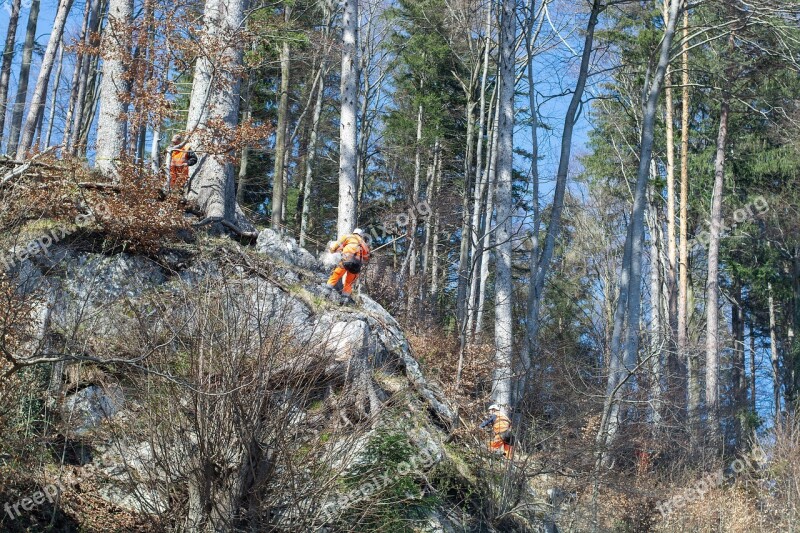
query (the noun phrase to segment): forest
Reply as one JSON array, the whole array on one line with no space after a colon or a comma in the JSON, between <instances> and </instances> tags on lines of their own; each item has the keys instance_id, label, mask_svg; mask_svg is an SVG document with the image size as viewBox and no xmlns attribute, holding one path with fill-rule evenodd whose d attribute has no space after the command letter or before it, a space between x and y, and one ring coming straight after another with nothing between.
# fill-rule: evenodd
<instances>
[{"instance_id":1,"label":"forest","mask_svg":"<svg viewBox=\"0 0 800 533\"><path fill-rule=\"evenodd\" d=\"M596 531L795 531L800 529L800 57L800 0L178 0L1 0L0 31L6 30L0 73L0 509L0 531L383 531L387 532ZM324 286L338 259L330 245L357 230L371 253L344 304ZM479 428L491 405L511 426L506 456L493 453L499 430Z\"/></svg>"}]
</instances>

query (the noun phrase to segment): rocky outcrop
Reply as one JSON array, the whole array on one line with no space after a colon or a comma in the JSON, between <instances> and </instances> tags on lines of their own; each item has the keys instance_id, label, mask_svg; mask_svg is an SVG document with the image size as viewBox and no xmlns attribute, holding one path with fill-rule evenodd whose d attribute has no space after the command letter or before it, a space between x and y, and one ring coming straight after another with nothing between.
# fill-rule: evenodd
<instances>
[{"instance_id":1,"label":"rocky outcrop","mask_svg":"<svg viewBox=\"0 0 800 533\"><path fill-rule=\"evenodd\" d=\"M93 428L116 415L122 408L124 404L124 393L122 388L119 384L114 383L107 385L92 385L66 397L63 403L61 416L66 426L68 435L81 436L86 434Z\"/></svg>"},{"instance_id":2,"label":"rocky outcrop","mask_svg":"<svg viewBox=\"0 0 800 533\"><path fill-rule=\"evenodd\" d=\"M280 528L342 520L361 499L329 516L319 514L320 506L337 499L337 475L352 480L371 461L382 468L381 452L374 443L400 435L413 449L403 453L430 458L413 477L448 459L443 443L456 416L439 387L426 380L397 321L381 305L362 293L354 306L343 306L324 285L327 273L320 262L291 239L266 229L259 235L255 253L223 239L205 241L179 261L169 255L151 259L122 253L107 255L56 246L47 254L27 259L15 268L19 288L38 296L42 345L64 356L65 364L55 364L54 376L64 432L96 447L85 473L96 477L99 497L130 511L159 514L170 511L171 492L187 486L189 528L227 530L233 522L256 518L240 516L258 486L264 491L287 471L280 454L292 457L272 428L298 427L293 446L321 446L308 455L307 469L291 473L305 492L271 502L273 518L257 517ZM159 378L158 394L174 391L165 406L131 385L141 375ZM428 530L447 530L448 519L437 511L430 515ZM244 414L232 396L241 388L249 394ZM316 493L320 465L327 465L324 477L328 492ZM224 366L228 359L241 367L238 378ZM309 389L299 400L291 389L301 385ZM216 383L239 379L218 394ZM228 350L214 368L219 346ZM165 416L176 420L161 427ZM327 437L331 424L340 429ZM213 491L202 486L213 481Z\"/></svg>"}]
</instances>

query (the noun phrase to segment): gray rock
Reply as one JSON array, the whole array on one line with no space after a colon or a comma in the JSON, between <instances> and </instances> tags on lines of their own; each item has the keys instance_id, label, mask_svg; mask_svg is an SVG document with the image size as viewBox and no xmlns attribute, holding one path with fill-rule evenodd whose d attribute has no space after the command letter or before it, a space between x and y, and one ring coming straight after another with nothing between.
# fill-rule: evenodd
<instances>
[{"instance_id":1,"label":"gray rock","mask_svg":"<svg viewBox=\"0 0 800 533\"><path fill-rule=\"evenodd\" d=\"M296 240L290 237L285 237L270 229L264 229L259 234L256 244L256 250L286 264L301 268L308 270L320 270L320 265L311 253L299 246Z\"/></svg>"},{"instance_id":2,"label":"gray rock","mask_svg":"<svg viewBox=\"0 0 800 533\"><path fill-rule=\"evenodd\" d=\"M98 489L97 494L100 498L118 507L132 512L139 513L158 514L164 512L168 509L166 498L154 490L145 488L141 485L137 485L129 487L117 484L107 484Z\"/></svg>"},{"instance_id":3,"label":"gray rock","mask_svg":"<svg viewBox=\"0 0 800 533\"><path fill-rule=\"evenodd\" d=\"M122 407L124 403L124 394L122 388L116 384L104 385L106 386L93 385L83 389L65 399L62 409L62 417L72 434L79 436L87 433L93 428L99 425L103 420L113 417Z\"/></svg>"}]
</instances>

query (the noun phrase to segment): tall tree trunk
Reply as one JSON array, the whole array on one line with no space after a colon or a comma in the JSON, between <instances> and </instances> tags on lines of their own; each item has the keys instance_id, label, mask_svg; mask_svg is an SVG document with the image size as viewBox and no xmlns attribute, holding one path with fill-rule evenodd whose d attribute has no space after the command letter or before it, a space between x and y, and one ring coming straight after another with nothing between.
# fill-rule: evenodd
<instances>
[{"instance_id":1,"label":"tall tree trunk","mask_svg":"<svg viewBox=\"0 0 800 533\"><path fill-rule=\"evenodd\" d=\"M647 220L650 237L649 244L650 300L651 308L650 331L650 347L649 354L651 358L650 371L650 406L654 428L658 431L662 418L662 405L663 393L662 389L663 371L663 354L670 351L664 349L664 336L663 317L661 311L662 288L661 271L661 230L657 207L651 186L649 192ZM651 165L651 175L654 181L657 174L654 161Z\"/></svg>"},{"instance_id":2,"label":"tall tree trunk","mask_svg":"<svg viewBox=\"0 0 800 533\"><path fill-rule=\"evenodd\" d=\"M530 353L528 357L532 361L538 354L538 337L540 325L540 314L545 282L561 229L562 216L568 175L571 161L572 141L574 128L577 121L589 72L590 63L593 52L594 34L599 15L605 8L601 0L594 0L588 21L577 82L569 105L566 112L561 139L560 155L552 206L543 249L539 257L531 264L527 308L526 334Z\"/></svg>"},{"instance_id":3,"label":"tall tree trunk","mask_svg":"<svg viewBox=\"0 0 800 533\"><path fill-rule=\"evenodd\" d=\"M494 126L492 130L492 142L489 153L487 153L487 167L486 176L487 186L486 203L482 227L482 236L479 246L481 255L480 264L480 274L476 281L477 289L477 303L474 315L475 325L475 334L478 338L483 332L487 288L489 276L489 265L492 252L492 241L498 243L492 222L494 218L494 205L498 175L497 170L499 135L499 127L501 120L501 113L502 109L499 95L495 109Z\"/></svg>"},{"instance_id":4,"label":"tall tree trunk","mask_svg":"<svg viewBox=\"0 0 800 533\"><path fill-rule=\"evenodd\" d=\"M285 201L284 178L285 168L286 136L288 125L288 99L290 68L290 49L288 41L284 40L281 46L280 56L281 76L274 159L272 208L271 223L273 230L283 233L282 222L284 214L283 207ZM288 24L291 14L291 7L284 6L284 22Z\"/></svg>"},{"instance_id":5,"label":"tall tree trunk","mask_svg":"<svg viewBox=\"0 0 800 533\"><path fill-rule=\"evenodd\" d=\"M474 135L474 114L475 104L472 100L472 85L467 91L466 114L467 129L466 149L464 165L464 187L462 199L462 211L461 236L459 248L459 254L456 299L456 321L460 330L465 323L466 301L469 278L469 260L471 239L467 236L472 232L469 226L470 218L470 201L472 185L472 175Z\"/></svg>"},{"instance_id":6,"label":"tall tree trunk","mask_svg":"<svg viewBox=\"0 0 800 533\"><path fill-rule=\"evenodd\" d=\"M716 147L715 168L715 177L712 195L708 252L708 272L706 284L706 385L705 398L708 421L707 426L709 439L716 444L720 434L719 419L719 374L720 370L719 357L719 259L720 231L722 224L722 213L723 191L725 173L726 151L728 134L729 97L727 91L723 96ZM729 49L733 51L733 33L729 40Z\"/></svg>"},{"instance_id":7,"label":"tall tree trunk","mask_svg":"<svg viewBox=\"0 0 800 533\"><path fill-rule=\"evenodd\" d=\"M636 371L639 342L639 323L641 300L641 274L646 194L653 148L656 113L674 36L677 16L682 0L671 0L668 20L660 49L658 64L654 73L648 72L647 83L644 93L647 97L643 111L643 119L637 176L633 208L626 243L628 264L623 263L623 278L628 277L627 297L618 299L618 307L627 305L627 330L624 355L617 351L612 354L604 411L598 434L598 439L602 453L598 456L601 463L607 465L611 463L609 448L615 441L620 421L621 393Z\"/></svg>"},{"instance_id":8,"label":"tall tree trunk","mask_svg":"<svg viewBox=\"0 0 800 533\"><path fill-rule=\"evenodd\" d=\"M433 242L433 230L435 219L435 215L438 198L435 196L441 156L440 151L440 141L437 136L434 143L433 160L429 173L425 200L430 207L426 216L424 229L425 235L425 245L423 250L422 265L423 274L420 286L420 302L424 301L424 295L427 294L426 285L430 282L431 249Z\"/></svg>"},{"instance_id":9,"label":"tall tree trunk","mask_svg":"<svg viewBox=\"0 0 800 533\"><path fill-rule=\"evenodd\" d=\"M489 52L491 48L492 24L492 2L486 3L486 22L483 41L483 65L481 74L480 97L478 107L478 120L477 143L475 163L475 185L473 189L472 210L472 231L470 231L470 246L472 253L468 274L469 294L465 308L465 318L461 328L463 330L462 353L467 342L471 340L477 311L478 290L480 286L480 279L477 275L481 268L483 235L481 231L481 218L485 216L483 204L489 179L484 169L488 168L489 152L491 150L494 136L494 129L489 128L490 133L487 137L487 122L491 120L492 108L497 90L496 84L492 93L492 97L489 102L489 109L486 109L486 85L489 73ZM486 144L487 160L485 165L483 159L483 149Z\"/></svg>"},{"instance_id":10,"label":"tall tree trunk","mask_svg":"<svg viewBox=\"0 0 800 533\"><path fill-rule=\"evenodd\" d=\"M511 405L513 338L513 282L511 272L512 261L513 237L513 197L512 193L513 167L514 94L515 90L515 37L516 31L515 0L504 0L501 22L500 49L500 85L498 99L498 104L500 111L498 133L496 194L497 198L497 230L496 234L497 248L495 266L495 361L492 397L494 401L502 405Z\"/></svg>"},{"instance_id":11,"label":"tall tree trunk","mask_svg":"<svg viewBox=\"0 0 800 533\"><path fill-rule=\"evenodd\" d=\"M357 198L358 190L357 167L357 127L356 120L358 97L358 56L357 40L359 20L358 13L358 0L344 0L344 11L342 17L343 32L341 78L340 154L339 171L339 195L337 225L337 234L343 235L351 231L357 224Z\"/></svg>"},{"instance_id":12,"label":"tall tree trunk","mask_svg":"<svg viewBox=\"0 0 800 533\"><path fill-rule=\"evenodd\" d=\"M318 137L325 87L325 80L327 73L327 67L324 57L320 66L319 77L319 84L317 90L312 118L308 151L306 162L302 210L299 242L301 247L305 245L309 228L310 209L313 190L313 173L315 169Z\"/></svg>"},{"instance_id":13,"label":"tall tree trunk","mask_svg":"<svg viewBox=\"0 0 800 533\"><path fill-rule=\"evenodd\" d=\"M696 356L688 352L688 333L689 311L688 305L689 281L689 250L688 227L689 181L688 167L690 126L689 61L689 14L686 10L683 21L682 69L682 107L681 130L681 168L680 191L680 238L678 306L678 330L677 335L679 360L687 366L687 417L693 441L698 420L699 404L699 371Z\"/></svg>"},{"instance_id":14,"label":"tall tree trunk","mask_svg":"<svg viewBox=\"0 0 800 533\"><path fill-rule=\"evenodd\" d=\"M790 416L796 413L798 406L798 389L800 389L800 340L797 333L800 328L800 244L795 244L792 251L791 262L785 272L790 276L792 293L791 300L789 304L790 314L787 329L786 350L785 348L784 394L786 409Z\"/></svg>"},{"instance_id":15,"label":"tall tree trunk","mask_svg":"<svg viewBox=\"0 0 800 533\"><path fill-rule=\"evenodd\" d=\"M34 135L33 140L31 144L31 149L36 149L41 141L41 135L43 127L44 119L45 112L47 99L46 100L47 92L45 92L44 99L37 115L36 120L36 125L34 131ZM60 49L60 42L59 47ZM49 86L49 79L48 84Z\"/></svg>"},{"instance_id":16,"label":"tall tree trunk","mask_svg":"<svg viewBox=\"0 0 800 533\"><path fill-rule=\"evenodd\" d=\"M412 213L410 223L410 228L407 238L408 245L406 254L400 276L403 281L406 277L406 272L408 273L408 277L413 279L416 273L417 235L418 223L416 213L416 207L419 202L420 189L421 185L422 149L423 113L423 107L421 103L418 108L415 149L415 155L414 178L412 192L411 203ZM408 291L407 300L408 298L407 307L410 310L413 296L413 291Z\"/></svg>"},{"instance_id":17,"label":"tall tree trunk","mask_svg":"<svg viewBox=\"0 0 800 533\"><path fill-rule=\"evenodd\" d=\"M130 91L126 62L128 58L130 46L130 30L133 14L133 0L111 0L109 4L108 23L104 31L102 49L104 53L103 74L100 91L100 113L98 121L97 134L98 141L95 166L101 172L117 181L119 177L117 173L117 162L126 150L127 116L127 95Z\"/></svg>"},{"instance_id":18,"label":"tall tree trunk","mask_svg":"<svg viewBox=\"0 0 800 533\"><path fill-rule=\"evenodd\" d=\"M373 24L373 17L367 15L366 26L359 29L364 32L359 36L361 49L359 56L359 72L367 73L363 78L363 85L361 89L363 96L361 100L358 118L358 131L357 136L358 146L356 162L356 173L358 186L357 191L357 219L359 212L362 198L364 191L367 163L370 122L368 114L370 99L369 60L371 59L368 48L372 40Z\"/></svg>"},{"instance_id":19,"label":"tall tree trunk","mask_svg":"<svg viewBox=\"0 0 800 533\"><path fill-rule=\"evenodd\" d=\"M31 102L18 148L17 153L24 157L31 148L40 118L43 113L49 81L56 56L56 52L60 45L64 29L73 0L60 0L47 47L42 60L36 85L32 95Z\"/></svg>"},{"instance_id":20,"label":"tall tree trunk","mask_svg":"<svg viewBox=\"0 0 800 533\"><path fill-rule=\"evenodd\" d=\"M430 296L433 304L438 300L439 280L439 244L440 222L440 203L439 201L442 182L442 158L440 154L436 170L434 196L437 200L430 205L434 215L432 246Z\"/></svg>"},{"instance_id":21,"label":"tall tree trunk","mask_svg":"<svg viewBox=\"0 0 800 533\"><path fill-rule=\"evenodd\" d=\"M243 146L240 158L236 192L237 198L237 202L241 205L245 204L247 184L247 178L249 162L250 150L248 146ZM251 115L252 72L248 72L244 78L241 102L242 109L241 112L243 123L250 122Z\"/></svg>"},{"instance_id":22,"label":"tall tree trunk","mask_svg":"<svg viewBox=\"0 0 800 533\"><path fill-rule=\"evenodd\" d=\"M468 288L464 311L464 316L461 326L461 343L459 368L463 368L463 353L472 335L475 317L479 279L476 275L480 267L479 261L482 255L480 248L480 223L482 212L482 206L486 192L486 186L488 179L483 161L483 146L487 143L487 152L491 144L490 138L485 141L487 117L491 112L491 100L487 111L486 106L486 94L489 65L492 22L492 3L488 2L486 6L486 12L485 33L483 41L483 63L482 67L478 109L478 121L476 149L476 160L473 191L471 221L471 230L469 234L471 254L471 259L467 268L467 278L465 282ZM459 373L457 381L461 378Z\"/></svg>"},{"instance_id":23,"label":"tall tree trunk","mask_svg":"<svg viewBox=\"0 0 800 533\"><path fill-rule=\"evenodd\" d=\"M23 47L21 63L17 85L17 90L14 105L12 109L10 131L6 151L12 157L16 155L20 134L27 96L30 73L30 69L35 41L37 24L40 8L40 0L32 0L26 30L26 35Z\"/></svg>"},{"instance_id":24,"label":"tall tree trunk","mask_svg":"<svg viewBox=\"0 0 800 533\"><path fill-rule=\"evenodd\" d=\"M21 0L12 0L10 8L8 25L0 70L0 144L1 146L5 124L5 120L8 103L8 97L10 77L16 41L16 33L19 19Z\"/></svg>"},{"instance_id":25,"label":"tall tree trunk","mask_svg":"<svg viewBox=\"0 0 800 533\"><path fill-rule=\"evenodd\" d=\"M754 325L750 323L749 333L750 347L750 377L749 375L750 381L749 385L750 393L750 408L753 413L757 413L757 399L756 376L756 346L755 341L756 337L754 329Z\"/></svg>"},{"instance_id":26,"label":"tall tree trunk","mask_svg":"<svg viewBox=\"0 0 800 533\"><path fill-rule=\"evenodd\" d=\"M99 55L92 58L90 70L92 74L87 89L86 99L78 105L83 105L83 120L79 129L79 134L76 142L73 146L73 150L78 154L78 148L82 149L84 155L87 150L88 138L97 113L97 109L100 98L100 91L102 83L102 75L99 68Z\"/></svg>"},{"instance_id":27,"label":"tall tree trunk","mask_svg":"<svg viewBox=\"0 0 800 533\"><path fill-rule=\"evenodd\" d=\"M776 316L773 287L771 281L768 284L768 301L769 323L771 364L773 376L773 400L775 421L777 425L781 420L780 414L781 412L781 388L782 380L781 380L777 333Z\"/></svg>"},{"instance_id":28,"label":"tall tree trunk","mask_svg":"<svg viewBox=\"0 0 800 533\"><path fill-rule=\"evenodd\" d=\"M195 69L186 130L192 132L208 129L217 121L232 129L237 125L240 99L239 93L242 70L243 53L237 42L244 27L244 13L247 6L246 0L207 0L205 5L203 27L204 49L215 52L213 56L204 55L198 58ZM190 181L188 200L196 202L209 221L221 221L237 224L242 231L252 229L235 202L234 164L228 158L230 148L224 145L204 146L200 135L192 135L191 143L200 157ZM215 69L218 64L226 65L226 69Z\"/></svg>"},{"instance_id":29,"label":"tall tree trunk","mask_svg":"<svg viewBox=\"0 0 800 533\"><path fill-rule=\"evenodd\" d=\"M665 109L667 160L667 256L668 260L667 269L668 308L669 312L668 321L670 328L670 342L675 343L677 323L677 276L676 272L677 262L675 206L675 156L674 123L674 108L671 67L668 66L665 76ZM669 349L669 367L671 376L677 375L679 363L673 349ZM665 0L664 6L665 20L668 16L669 0Z\"/></svg>"},{"instance_id":30,"label":"tall tree trunk","mask_svg":"<svg viewBox=\"0 0 800 533\"><path fill-rule=\"evenodd\" d=\"M525 33L526 57L526 69L528 85L528 102L530 110L531 150L531 193L533 212L533 220L531 232L531 247L529 261L529 266L531 273L537 268L540 254L540 239L541 219L538 135L539 121L535 89L535 82L533 64L535 40L540 30L544 19L541 19L539 29L534 34L534 26L535 18L533 8L535 1L530 1L529 6L528 23ZM526 343L529 348L521 353L522 373L520 382L522 389L526 388L532 368L532 354L536 347L531 344L536 342L535 338L538 334L537 328L533 326L526 319ZM534 291L529 287L527 304L530 306L535 296ZM533 305L537 305L534 300Z\"/></svg>"},{"instance_id":31,"label":"tall tree trunk","mask_svg":"<svg viewBox=\"0 0 800 533\"><path fill-rule=\"evenodd\" d=\"M745 330L744 311L742 301L742 283L738 280L734 280L732 289L731 322L734 344L733 350L732 373L733 396L736 418L736 441L738 446L743 446L745 436L744 411L748 409L747 400L747 383L745 371Z\"/></svg>"},{"instance_id":32,"label":"tall tree trunk","mask_svg":"<svg viewBox=\"0 0 800 533\"><path fill-rule=\"evenodd\" d=\"M82 53L78 53L73 78L64 134L66 141L67 151L72 155L76 155L78 150L88 101L87 91L91 89L93 85L89 83L90 73L92 67L96 68L98 58ZM87 4L87 11L81 41L90 46L97 46L102 22L100 0L93 0Z\"/></svg>"},{"instance_id":33,"label":"tall tree trunk","mask_svg":"<svg viewBox=\"0 0 800 533\"><path fill-rule=\"evenodd\" d=\"M55 112L58 100L58 93L60 86L61 76L63 65L64 43L62 42L59 50L58 61L58 66L56 70L50 111L48 119L48 126L43 145L40 147L44 149L50 146L51 137L53 129L53 125L55 118Z\"/></svg>"}]
</instances>

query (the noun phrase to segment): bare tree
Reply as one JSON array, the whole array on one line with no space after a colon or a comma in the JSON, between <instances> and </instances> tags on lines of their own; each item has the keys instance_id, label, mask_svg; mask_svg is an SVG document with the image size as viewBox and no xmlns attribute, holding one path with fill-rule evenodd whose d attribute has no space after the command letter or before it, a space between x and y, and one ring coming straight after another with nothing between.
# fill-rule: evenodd
<instances>
[{"instance_id":1,"label":"bare tree","mask_svg":"<svg viewBox=\"0 0 800 533\"><path fill-rule=\"evenodd\" d=\"M694 429L699 408L698 364L695 356L688 352L688 330L689 312L688 303L689 281L688 205L689 201L689 175L688 171L690 126L689 49L689 13L685 10L683 19L682 68L682 103L681 136L680 220L679 239L680 244L679 267L677 345L679 359L686 364L687 389L687 420ZM694 435L693 428L690 433Z\"/></svg>"},{"instance_id":2,"label":"bare tree","mask_svg":"<svg viewBox=\"0 0 800 533\"><path fill-rule=\"evenodd\" d=\"M111 0L109 5L108 24L104 32L102 49L104 53L103 74L100 90L100 115L98 120L97 133L98 142L96 156L96 168L106 175L118 179L116 172L117 162L126 150L127 134L127 96L130 90L129 81L126 74L129 51L131 46L129 33L133 15L133 0Z\"/></svg>"},{"instance_id":3,"label":"bare tree","mask_svg":"<svg viewBox=\"0 0 800 533\"><path fill-rule=\"evenodd\" d=\"M42 61L36 85L31 100L30 106L17 152L24 157L33 145L34 137L44 111L47 89L58 49L60 45L65 25L74 0L60 0L58 6L54 23Z\"/></svg>"},{"instance_id":4,"label":"bare tree","mask_svg":"<svg viewBox=\"0 0 800 533\"><path fill-rule=\"evenodd\" d=\"M5 118L8 105L8 95L11 69L14 55L14 51L16 42L15 38L19 19L21 0L13 0L10 7L9 20L6 37L0 69L0 143L1 145L5 124Z\"/></svg>"},{"instance_id":5,"label":"bare tree","mask_svg":"<svg viewBox=\"0 0 800 533\"><path fill-rule=\"evenodd\" d=\"M231 149L229 140L238 123L239 93L243 56L241 42L247 0L207 0L205 4L202 35L205 53L197 58L187 121L187 129L192 137L192 145L198 154L199 161L191 178L187 198L196 204L206 217L205 222L219 222L237 231L251 231L251 226L239 210L235 200L234 166L228 155Z\"/></svg>"},{"instance_id":6,"label":"bare tree","mask_svg":"<svg viewBox=\"0 0 800 533\"><path fill-rule=\"evenodd\" d=\"M76 155L78 150L87 106L87 93L92 87L89 82L91 69L96 68L99 57L95 55L80 53L80 68L76 68L73 78L73 82L65 127L66 146L70 154ZM86 20L86 33L82 35L85 43L90 46L99 46L98 36L102 22L100 14L101 4L100 0L91 0L87 6L89 10Z\"/></svg>"},{"instance_id":7,"label":"bare tree","mask_svg":"<svg viewBox=\"0 0 800 533\"><path fill-rule=\"evenodd\" d=\"M500 83L498 99L499 115L497 161L497 182L496 186L497 206L497 248L495 274L495 362L492 398L501 405L511 405L511 390L513 343L513 282L511 274L513 227L512 223L513 209L512 185L513 179L513 141L515 78L516 4L515 0L504 0L502 7L500 46Z\"/></svg>"},{"instance_id":8,"label":"bare tree","mask_svg":"<svg viewBox=\"0 0 800 533\"><path fill-rule=\"evenodd\" d=\"M343 32L342 41L340 134L339 187L339 196L337 226L337 234L342 235L353 230L357 222L358 188L357 165L357 126L356 122L358 103L358 49L357 44L359 20L358 0L345 0L342 21Z\"/></svg>"},{"instance_id":9,"label":"bare tree","mask_svg":"<svg viewBox=\"0 0 800 533\"><path fill-rule=\"evenodd\" d=\"M564 205L566 186L571 160L573 131L578 118L589 73L590 62L594 48L594 35L600 13L605 9L605 4L599 0L594 0L587 25L579 72L575 88L565 116L561 141L561 149L552 206L543 247L539 256L531 255L527 318L527 339L530 352L527 359L535 357L538 351L538 337L540 325L540 314L545 282L561 229L561 221Z\"/></svg>"},{"instance_id":10,"label":"bare tree","mask_svg":"<svg viewBox=\"0 0 800 533\"><path fill-rule=\"evenodd\" d=\"M275 231L282 232L285 198L284 184L286 168L285 163L287 146L286 137L289 117L288 100L290 69L290 48L288 40L284 38L280 50L280 65L281 75L276 133L275 138L273 186L271 224ZM292 10L290 5L284 5L284 23L289 23Z\"/></svg>"},{"instance_id":11,"label":"bare tree","mask_svg":"<svg viewBox=\"0 0 800 533\"><path fill-rule=\"evenodd\" d=\"M639 154L639 162L632 214L628 229L622 266L621 283L628 284L624 292L622 285L615 313L614 336L604 408L597 439L601 452L597 458L602 464L611 465L611 458L607 448L615 440L620 423L621 393L637 370L639 339L639 324L641 301L641 275L646 195L654 138L655 121L659 98L662 89L682 0L671 0L668 19L654 73L649 67L643 94L647 96L643 110L643 120ZM627 329L623 355L621 343L621 332L627 315Z\"/></svg>"},{"instance_id":12,"label":"bare tree","mask_svg":"<svg viewBox=\"0 0 800 533\"><path fill-rule=\"evenodd\" d=\"M25 107L27 99L28 86L30 74L30 69L35 41L37 24L40 8L40 0L32 0L29 12L25 40L23 46L21 63L17 85L17 90L14 104L12 111L9 137L5 152L12 156L16 155Z\"/></svg>"},{"instance_id":13,"label":"bare tree","mask_svg":"<svg viewBox=\"0 0 800 533\"><path fill-rule=\"evenodd\" d=\"M52 134L56 108L58 103L58 93L60 88L61 76L63 65L64 45L63 40L59 48L58 61L58 66L56 70L50 110L48 121L48 126L46 134L44 138L44 142L40 144L40 148L45 148L49 146Z\"/></svg>"}]
</instances>

